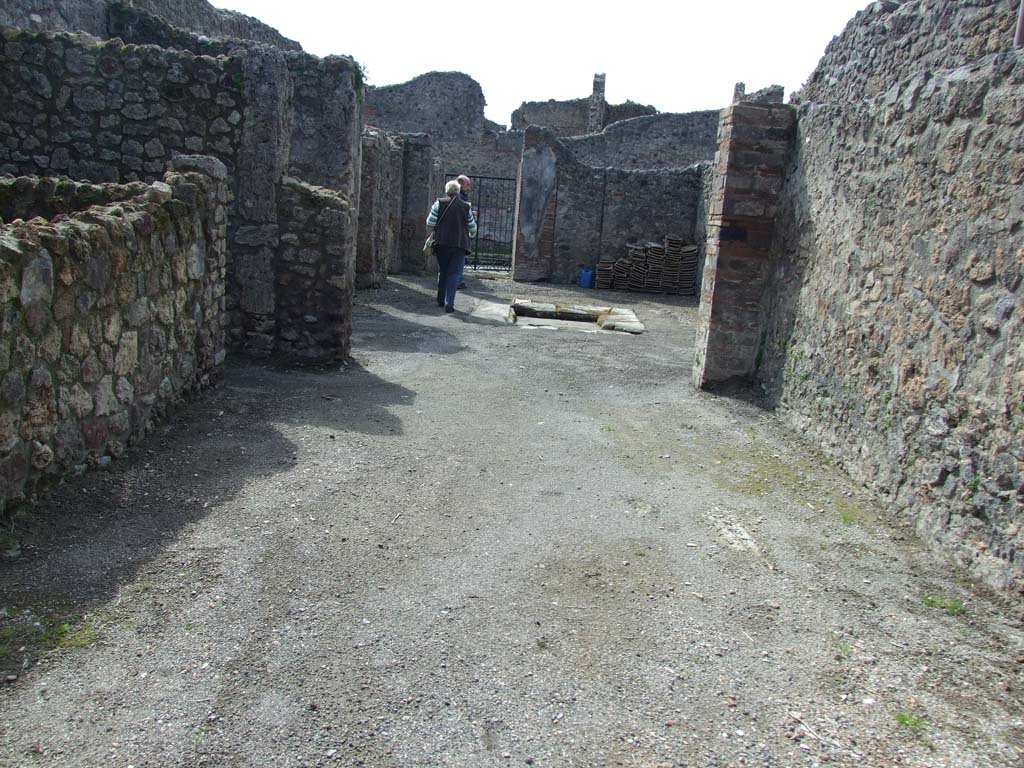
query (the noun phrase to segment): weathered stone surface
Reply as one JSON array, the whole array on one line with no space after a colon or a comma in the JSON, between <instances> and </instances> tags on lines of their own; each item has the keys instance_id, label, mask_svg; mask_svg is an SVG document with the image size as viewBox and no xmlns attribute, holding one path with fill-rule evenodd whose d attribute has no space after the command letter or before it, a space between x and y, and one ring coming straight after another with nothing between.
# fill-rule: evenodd
<instances>
[{"instance_id":1,"label":"weathered stone surface","mask_svg":"<svg viewBox=\"0 0 1024 768\"><path fill-rule=\"evenodd\" d=\"M798 97L798 152L787 170L766 310L768 321L759 378L793 424L909 518L925 540L948 551L997 588L1024 586L1024 430L1024 367L1020 288L1024 275L1021 184L1024 180L1024 135L1021 124L1022 58L1009 50L1016 16L1005 2L940 0L926 3L875 3L862 12L833 43Z\"/></svg>"},{"instance_id":2,"label":"weathered stone surface","mask_svg":"<svg viewBox=\"0 0 1024 768\"><path fill-rule=\"evenodd\" d=\"M389 271L398 271L402 267L399 248L400 226L402 213L403 151L401 138L370 128L364 131L362 142L362 173L359 210L355 282L356 288L377 287L383 284Z\"/></svg>"},{"instance_id":3,"label":"weathered stone surface","mask_svg":"<svg viewBox=\"0 0 1024 768\"><path fill-rule=\"evenodd\" d=\"M559 137L569 137L595 133L616 122L641 116L658 114L654 107L629 102L619 105L609 105L605 100L605 75L595 75L590 97L565 101L525 102L511 115L511 127L515 130L524 130L531 125L547 128Z\"/></svg>"},{"instance_id":4,"label":"weathered stone surface","mask_svg":"<svg viewBox=\"0 0 1024 768\"><path fill-rule=\"evenodd\" d=\"M716 149L719 114L717 109L683 114L662 114L638 117L610 124L599 133L564 139L564 144L578 161L599 168L610 167L632 170L687 167L694 164L713 161Z\"/></svg>"},{"instance_id":5,"label":"weathered stone surface","mask_svg":"<svg viewBox=\"0 0 1024 768\"><path fill-rule=\"evenodd\" d=\"M150 189L146 193L146 200L160 204L164 203L171 199L173 195L173 191L170 187L162 182L154 182L150 185Z\"/></svg>"},{"instance_id":6,"label":"weathered stone surface","mask_svg":"<svg viewBox=\"0 0 1024 768\"><path fill-rule=\"evenodd\" d=\"M434 269L434 265L428 265L423 255L423 244L426 238L426 219L434 200L443 193L443 175L440 165L436 162L430 137L423 134L404 134L403 139L403 179L402 186L403 194L399 249L401 256L401 271L422 274Z\"/></svg>"},{"instance_id":7,"label":"weathered stone surface","mask_svg":"<svg viewBox=\"0 0 1024 768\"><path fill-rule=\"evenodd\" d=\"M143 184L107 187L37 178L0 179L0 206L21 210L40 200L65 211L57 224L39 216L0 227L0 245L4 257L0 277L12 285L0 293L0 318L4 318L7 364L0 387L0 473L8 472L0 497L5 503L45 488L45 484L80 465L87 452L96 463L104 452L119 454L131 436L143 433L151 409L164 409L178 394L215 382L224 359L223 261L212 264L208 254L222 254L226 237L224 181L193 173L186 176L170 173L157 189ZM33 307L61 306L61 313L42 323L33 318ZM191 266L176 284L169 281L170 265L176 258ZM157 399L144 402L168 372L176 382ZM175 355L162 344L141 345L140 339L175 339ZM169 305L190 311L154 312L151 307Z\"/></svg>"},{"instance_id":8,"label":"weathered stone surface","mask_svg":"<svg viewBox=\"0 0 1024 768\"><path fill-rule=\"evenodd\" d=\"M298 363L321 363L343 359L349 352L355 259L355 223L348 200L340 194L286 177L280 191L281 204L278 220L286 238L309 244L301 250L303 257L292 262L280 261L275 275L276 287L274 315L277 338L272 350L278 357ZM315 215L305 215L302 211L320 211Z\"/></svg>"},{"instance_id":9,"label":"weathered stone surface","mask_svg":"<svg viewBox=\"0 0 1024 768\"><path fill-rule=\"evenodd\" d=\"M483 175L512 178L516 175L522 143L522 133L518 131L503 131L504 127L487 120L484 115L485 99L479 84L469 76L459 72L431 72L401 84L366 89L365 124L392 133L430 134L434 156L440 161L442 173ZM440 190L432 189L431 195L440 194Z\"/></svg>"},{"instance_id":10,"label":"weathered stone surface","mask_svg":"<svg viewBox=\"0 0 1024 768\"><path fill-rule=\"evenodd\" d=\"M207 155L181 154L171 158L168 165L171 169L180 173L197 172L216 180L226 180L228 173L227 168L222 161L215 157Z\"/></svg>"},{"instance_id":11,"label":"weathered stone surface","mask_svg":"<svg viewBox=\"0 0 1024 768\"><path fill-rule=\"evenodd\" d=\"M292 119L288 173L310 184L337 190L351 196L360 182L356 177L359 168L362 96L362 74L358 66L350 57L332 56L321 59L307 55L297 54L288 56L287 66L292 84Z\"/></svg>"},{"instance_id":12,"label":"weathered stone surface","mask_svg":"<svg viewBox=\"0 0 1024 768\"><path fill-rule=\"evenodd\" d=\"M41 333L50 319L54 285L53 264L49 253L42 251L29 262L22 273L20 296L20 302L24 310L26 320L33 333Z\"/></svg>"},{"instance_id":13,"label":"weathered stone surface","mask_svg":"<svg viewBox=\"0 0 1024 768\"><path fill-rule=\"evenodd\" d=\"M218 9L203 0L134 0L128 3L115 2L110 12L109 26L107 4L101 0L66 0L58 5L25 0L7 0L0 9L0 25L74 32L83 31L102 38L111 33L128 40L133 30L146 30L161 35L151 39L134 41L167 44L171 29L155 23L154 14L185 30L212 37L230 37L259 41L290 50L300 50L299 44L282 36L277 31L254 18L235 12ZM69 67L73 73L81 70L72 62Z\"/></svg>"}]
</instances>

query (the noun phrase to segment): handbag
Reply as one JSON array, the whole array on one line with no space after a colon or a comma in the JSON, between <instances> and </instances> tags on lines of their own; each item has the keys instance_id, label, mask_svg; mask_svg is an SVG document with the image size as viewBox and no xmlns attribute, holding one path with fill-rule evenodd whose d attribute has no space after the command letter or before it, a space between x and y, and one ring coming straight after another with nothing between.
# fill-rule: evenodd
<instances>
[{"instance_id":1,"label":"handbag","mask_svg":"<svg viewBox=\"0 0 1024 768\"><path fill-rule=\"evenodd\" d=\"M438 219L437 224L434 225L434 229L427 238L424 244L423 251L424 258L428 258L434 254L434 248L436 244L434 237L434 233L437 227L448 211L451 207L452 202L456 199L452 198Z\"/></svg>"}]
</instances>

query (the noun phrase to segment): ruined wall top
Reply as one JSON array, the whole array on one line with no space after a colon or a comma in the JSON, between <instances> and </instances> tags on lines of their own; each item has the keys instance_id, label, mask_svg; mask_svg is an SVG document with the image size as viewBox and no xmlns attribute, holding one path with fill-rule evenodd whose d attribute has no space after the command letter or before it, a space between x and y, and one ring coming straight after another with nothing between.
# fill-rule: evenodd
<instances>
[{"instance_id":1,"label":"ruined wall top","mask_svg":"<svg viewBox=\"0 0 1024 768\"><path fill-rule=\"evenodd\" d=\"M961 67L987 55L1012 50L1014 30L1017 19L1018 0L963 0L957 3L885 0L873 3L854 17L839 36L833 39L807 84L794 96L797 101L850 102L884 93L901 81L916 74Z\"/></svg>"},{"instance_id":2,"label":"ruined wall top","mask_svg":"<svg viewBox=\"0 0 1024 768\"><path fill-rule=\"evenodd\" d=\"M393 132L410 133L428 133L437 140L477 137L484 131L497 131L503 127L484 118L485 99L480 85L468 75L458 72L429 72L402 84L367 88L364 113L366 124Z\"/></svg>"},{"instance_id":3,"label":"ruined wall top","mask_svg":"<svg viewBox=\"0 0 1024 768\"><path fill-rule=\"evenodd\" d=\"M658 110L651 106L628 101L618 105L610 105L603 101L604 91L604 83L602 79L600 92L601 104L595 105L597 90L597 78L595 78L595 93L586 98L562 101L550 100L543 102L524 102L511 115L511 126L513 130L523 130L530 125L542 126L550 129L560 136L579 136L601 130L611 124L622 120L641 116L658 114ZM593 119L594 115L600 116L599 125Z\"/></svg>"},{"instance_id":4,"label":"ruined wall top","mask_svg":"<svg viewBox=\"0 0 1024 768\"><path fill-rule=\"evenodd\" d=\"M253 40L288 50L302 50L298 43L283 36L271 27L254 18L236 12L217 9L205 0L133 0L130 7L158 16L179 27L208 37ZM64 0L56 4L50 0L5 0L0 6L0 26L10 26L29 29L58 31L82 31L100 38L108 38L107 7L110 3L105 0Z\"/></svg>"},{"instance_id":5,"label":"ruined wall top","mask_svg":"<svg viewBox=\"0 0 1024 768\"><path fill-rule=\"evenodd\" d=\"M712 161L716 152L719 115L717 109L680 114L662 114L641 116L611 123L599 133L575 137L564 137L563 143L572 150L578 160L594 167L611 167L635 170L663 168L683 168L696 163Z\"/></svg>"}]
</instances>

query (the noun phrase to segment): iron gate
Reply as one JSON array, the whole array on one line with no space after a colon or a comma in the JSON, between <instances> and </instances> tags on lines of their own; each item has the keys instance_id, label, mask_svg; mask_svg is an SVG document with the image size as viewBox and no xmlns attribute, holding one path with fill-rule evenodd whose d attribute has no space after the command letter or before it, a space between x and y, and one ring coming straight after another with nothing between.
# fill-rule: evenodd
<instances>
[{"instance_id":1,"label":"iron gate","mask_svg":"<svg viewBox=\"0 0 1024 768\"><path fill-rule=\"evenodd\" d=\"M514 230L516 179L510 178L468 175L471 181L470 199L478 226L472 254L467 258L466 267L475 270L511 270L513 236ZM446 181L456 178L457 174L446 174Z\"/></svg>"}]
</instances>

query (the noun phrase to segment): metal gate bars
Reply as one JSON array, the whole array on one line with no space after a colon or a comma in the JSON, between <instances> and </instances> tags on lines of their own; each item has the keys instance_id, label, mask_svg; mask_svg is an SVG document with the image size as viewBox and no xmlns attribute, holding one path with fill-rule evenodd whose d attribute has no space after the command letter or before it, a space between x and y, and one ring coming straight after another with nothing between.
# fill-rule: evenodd
<instances>
[{"instance_id":1,"label":"metal gate bars","mask_svg":"<svg viewBox=\"0 0 1024 768\"><path fill-rule=\"evenodd\" d=\"M477 270L511 270L512 248L514 227L516 179L497 177L468 175L471 181L470 199L478 225L477 234L473 244L473 252L467 259L466 268ZM456 178L456 174L448 173L445 181Z\"/></svg>"}]
</instances>

